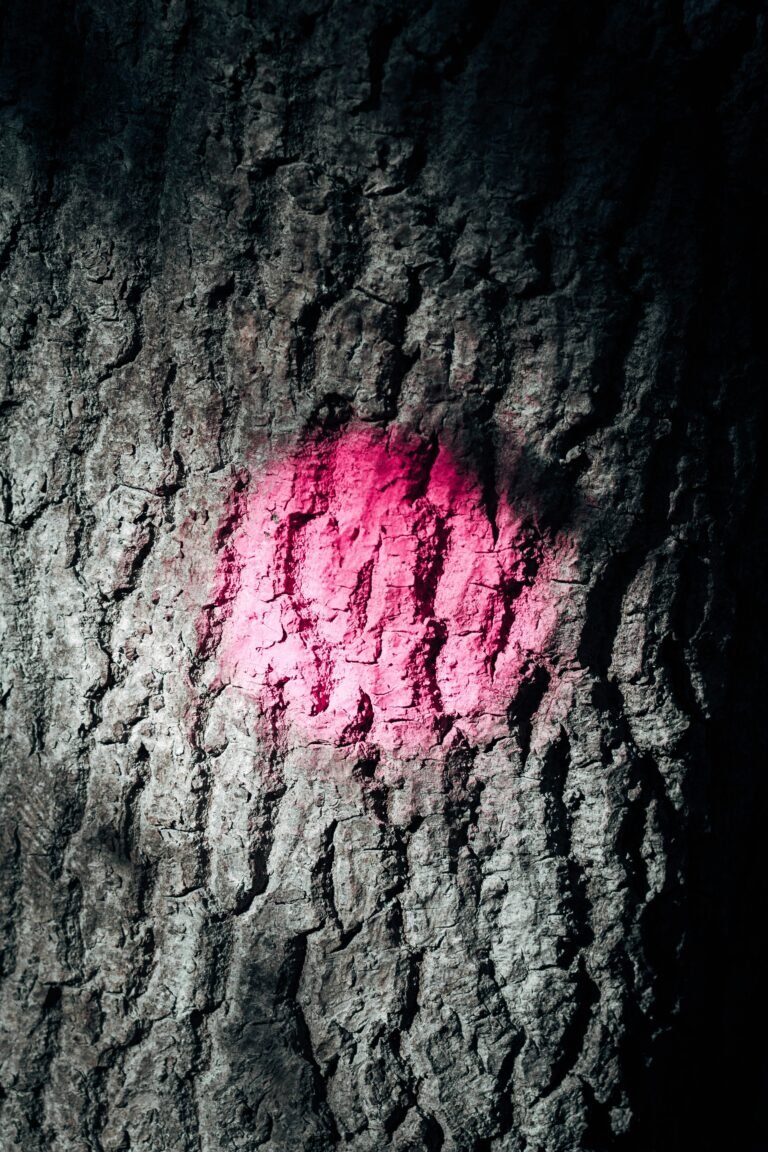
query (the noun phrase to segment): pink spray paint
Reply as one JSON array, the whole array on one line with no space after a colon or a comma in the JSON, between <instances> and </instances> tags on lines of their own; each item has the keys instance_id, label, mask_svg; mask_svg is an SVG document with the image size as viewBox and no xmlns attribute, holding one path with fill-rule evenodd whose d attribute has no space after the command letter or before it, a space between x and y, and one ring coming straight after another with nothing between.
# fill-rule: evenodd
<instances>
[{"instance_id":1,"label":"pink spray paint","mask_svg":"<svg viewBox=\"0 0 768 1152\"><path fill-rule=\"evenodd\" d=\"M398 428L353 427L333 436L314 439L269 465L237 507L234 530L219 562L215 594L220 678L247 693L283 738L328 742L341 747L362 742L392 751L433 754L463 738L478 744L506 732L506 714L531 655L541 651L555 621L547 592L550 557L540 540L536 545L503 496L491 521L478 480L459 465L449 449ZM201 641L211 649L211 616L201 626Z\"/></svg>"}]
</instances>

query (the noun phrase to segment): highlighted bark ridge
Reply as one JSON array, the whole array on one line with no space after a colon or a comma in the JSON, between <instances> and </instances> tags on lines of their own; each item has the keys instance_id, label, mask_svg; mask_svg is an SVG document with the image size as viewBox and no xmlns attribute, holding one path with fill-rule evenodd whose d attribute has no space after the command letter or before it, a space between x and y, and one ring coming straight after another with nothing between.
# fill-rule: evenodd
<instances>
[{"instance_id":1,"label":"highlighted bark ridge","mask_svg":"<svg viewBox=\"0 0 768 1152\"><path fill-rule=\"evenodd\" d=\"M400 429L354 428L332 437L313 440L267 467L254 492L240 503L240 519L219 564L216 598L224 616L218 648L221 678L253 696L283 734L346 745L364 741L384 749L424 752L464 737L474 743L504 732L507 712L532 652L540 651L553 622L546 600L548 556L502 497L491 520L477 479L462 469L446 448Z\"/></svg>"}]
</instances>

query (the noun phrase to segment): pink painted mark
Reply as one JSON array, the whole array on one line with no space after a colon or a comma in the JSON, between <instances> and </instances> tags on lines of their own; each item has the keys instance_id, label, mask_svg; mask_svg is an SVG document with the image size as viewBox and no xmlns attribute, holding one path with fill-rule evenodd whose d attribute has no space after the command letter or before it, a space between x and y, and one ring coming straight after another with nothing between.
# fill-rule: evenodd
<instances>
[{"instance_id":1,"label":"pink painted mark","mask_svg":"<svg viewBox=\"0 0 768 1152\"><path fill-rule=\"evenodd\" d=\"M222 551L216 580L216 637L221 679L250 695L282 736L347 745L364 741L384 749L418 753L449 746L462 737L475 744L506 732L506 714L532 653L541 652L555 619L547 594L549 557L502 496L491 522L478 480L461 468L449 450L396 427L387 430L359 427L307 442L287 456L272 461L250 495L241 494L232 502L230 543ZM201 643L212 653L213 617L209 616L201 628Z\"/></svg>"}]
</instances>

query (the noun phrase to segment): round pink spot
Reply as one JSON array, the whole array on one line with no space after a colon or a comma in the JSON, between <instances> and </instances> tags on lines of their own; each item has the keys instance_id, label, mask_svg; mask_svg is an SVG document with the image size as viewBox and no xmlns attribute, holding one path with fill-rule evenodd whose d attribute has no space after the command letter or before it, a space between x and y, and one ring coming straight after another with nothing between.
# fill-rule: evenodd
<instances>
[{"instance_id":1,"label":"round pink spot","mask_svg":"<svg viewBox=\"0 0 768 1152\"><path fill-rule=\"evenodd\" d=\"M291 454L272 462L236 511L235 528L218 564L216 600L220 610L218 653L221 679L250 695L282 735L346 745L364 741L384 749L424 752L464 737L473 744L505 732L506 713L532 654L541 650L554 620L545 595L549 557L540 539L518 519L504 497L490 517L478 479L466 472L446 448L400 429L356 428L305 443Z\"/></svg>"}]
</instances>

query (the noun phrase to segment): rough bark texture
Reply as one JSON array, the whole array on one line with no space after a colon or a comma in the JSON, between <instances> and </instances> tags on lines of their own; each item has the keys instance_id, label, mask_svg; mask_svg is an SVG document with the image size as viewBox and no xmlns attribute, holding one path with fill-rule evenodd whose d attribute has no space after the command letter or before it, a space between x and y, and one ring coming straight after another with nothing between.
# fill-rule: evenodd
<instances>
[{"instance_id":1,"label":"rough bark texture","mask_svg":"<svg viewBox=\"0 0 768 1152\"><path fill-rule=\"evenodd\" d=\"M0 1147L27 1151L441 1149L453 1152L585 1152L764 1147L763 1073L747 1054L765 1030L764 982L752 925L761 918L766 882L754 848L766 815L757 710L766 516L757 453L764 435L764 321L756 307L764 277L765 13L760 3L632 2L252 0L5 0L0 13L0 254L3 476L3 954ZM364 422L443 437L481 478L489 509L506 497L560 556L557 633L510 702L508 734L430 759L269 743L248 695L216 682L216 641L199 642L221 558L268 451L305 433Z\"/></svg>"}]
</instances>

